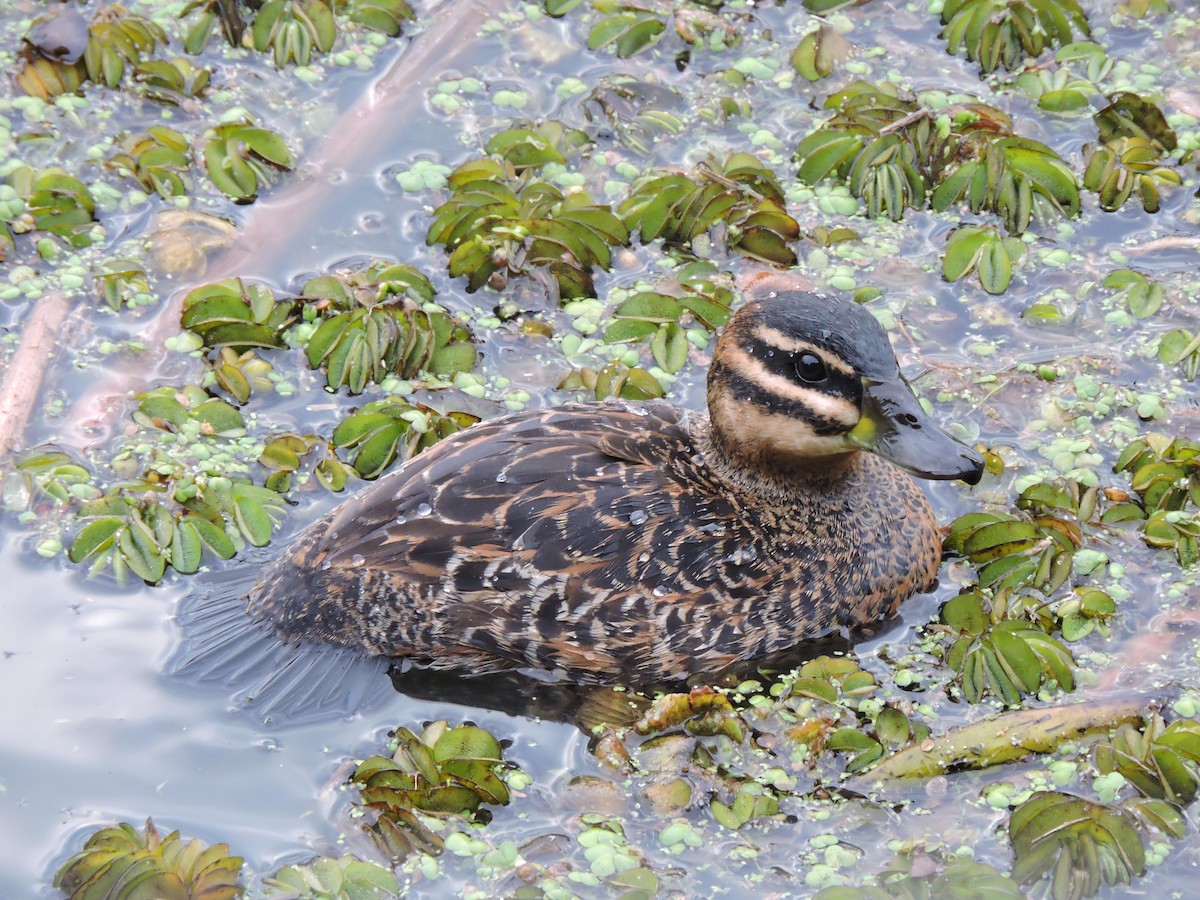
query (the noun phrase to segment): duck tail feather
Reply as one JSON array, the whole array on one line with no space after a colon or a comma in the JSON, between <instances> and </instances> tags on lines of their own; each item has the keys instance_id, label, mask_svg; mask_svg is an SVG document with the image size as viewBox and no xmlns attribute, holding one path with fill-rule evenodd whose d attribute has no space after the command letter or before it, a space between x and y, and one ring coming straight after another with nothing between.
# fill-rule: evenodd
<instances>
[{"instance_id":1,"label":"duck tail feather","mask_svg":"<svg viewBox=\"0 0 1200 900\"><path fill-rule=\"evenodd\" d=\"M174 682L213 684L230 690L234 711L273 725L299 725L347 717L380 705L395 692L385 674L390 661L379 657L369 657L348 648L320 644L284 643L267 622L254 620L246 609L247 594L255 583L255 574L228 571L200 577L197 589L181 600L175 616L180 635L164 666L165 675Z\"/></svg>"}]
</instances>

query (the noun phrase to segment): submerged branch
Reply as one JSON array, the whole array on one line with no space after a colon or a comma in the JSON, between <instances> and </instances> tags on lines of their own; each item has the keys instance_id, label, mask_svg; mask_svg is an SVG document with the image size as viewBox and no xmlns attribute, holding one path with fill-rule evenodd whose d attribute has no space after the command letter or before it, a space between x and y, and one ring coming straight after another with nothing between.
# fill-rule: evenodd
<instances>
[{"instance_id":1,"label":"submerged branch","mask_svg":"<svg viewBox=\"0 0 1200 900\"><path fill-rule=\"evenodd\" d=\"M1102 702L1077 703L1064 706L1010 711L981 721L957 728L896 753L865 774L852 780L847 786L863 789L881 780L931 777L945 774L954 769L981 769L1018 760L1032 753L1051 753L1065 742L1099 731L1107 731L1127 723L1136 724L1161 704L1161 698L1141 695Z\"/></svg>"},{"instance_id":2,"label":"submerged branch","mask_svg":"<svg viewBox=\"0 0 1200 900\"><path fill-rule=\"evenodd\" d=\"M46 369L61 339L62 327L71 309L71 301L65 294L55 292L46 295L34 304L24 328L19 346L11 360L0 389L0 464L23 436L30 415L38 398Z\"/></svg>"}]
</instances>

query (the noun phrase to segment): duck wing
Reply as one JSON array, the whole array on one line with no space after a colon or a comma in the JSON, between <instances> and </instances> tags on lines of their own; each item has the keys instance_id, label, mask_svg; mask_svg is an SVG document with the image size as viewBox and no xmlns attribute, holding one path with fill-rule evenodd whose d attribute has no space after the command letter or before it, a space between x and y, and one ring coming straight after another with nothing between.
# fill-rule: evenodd
<instances>
[{"instance_id":1,"label":"duck wing","mask_svg":"<svg viewBox=\"0 0 1200 900\"><path fill-rule=\"evenodd\" d=\"M727 491L709 482L689 435L684 412L666 403L631 404L571 405L482 423L446 440L384 478L303 533L251 597L251 610L272 620L286 637L333 641L385 655L476 653L551 669L582 667L624 668L651 653L669 599L738 588L737 573L724 563L747 539L729 527L740 520ZM745 592L762 589L747 578Z\"/></svg>"}]
</instances>

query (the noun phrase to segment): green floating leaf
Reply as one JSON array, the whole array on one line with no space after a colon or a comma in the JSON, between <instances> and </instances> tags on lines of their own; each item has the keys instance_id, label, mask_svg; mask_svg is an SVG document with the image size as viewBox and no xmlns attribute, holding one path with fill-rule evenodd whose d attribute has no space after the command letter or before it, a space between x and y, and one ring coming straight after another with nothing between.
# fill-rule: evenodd
<instances>
[{"instance_id":1,"label":"green floating leaf","mask_svg":"<svg viewBox=\"0 0 1200 900\"><path fill-rule=\"evenodd\" d=\"M1062 46L1074 41L1076 30L1085 37L1090 33L1086 17L1076 0L947 0L942 9L943 36L949 53L956 54L962 49L969 60L977 62L985 75L1002 66L1011 72L1028 56L1037 58L1047 46Z\"/></svg>"},{"instance_id":2,"label":"green floating leaf","mask_svg":"<svg viewBox=\"0 0 1200 900\"><path fill-rule=\"evenodd\" d=\"M398 459L402 461L431 446L441 439L478 421L478 417L462 412L439 413L429 407L411 404L401 400L386 399L370 403L345 419L335 429L330 442L335 449L351 451L351 464L360 477L367 479L377 478Z\"/></svg>"},{"instance_id":3,"label":"green floating leaf","mask_svg":"<svg viewBox=\"0 0 1200 900\"><path fill-rule=\"evenodd\" d=\"M177 830L163 837L148 818L143 835L127 822L99 829L90 836L82 851L70 858L56 873L53 884L72 900L92 900L102 897L136 900L143 898L207 898L211 900L231 900L243 896L244 890L239 883L243 859L229 854L228 844L216 844L206 847L197 839L184 843Z\"/></svg>"},{"instance_id":4,"label":"green floating leaf","mask_svg":"<svg viewBox=\"0 0 1200 900\"><path fill-rule=\"evenodd\" d=\"M272 895L281 894L300 900L356 900L368 898L397 898L401 896L401 890L395 874L388 868L347 854L339 858L320 857L305 864L284 867L263 882Z\"/></svg>"},{"instance_id":5,"label":"green floating leaf","mask_svg":"<svg viewBox=\"0 0 1200 900\"><path fill-rule=\"evenodd\" d=\"M698 238L722 223L726 224L726 240L729 248L746 256L782 265L794 265L796 258L789 244L799 238L800 230L797 221L785 212L785 199L775 174L750 154L736 153L721 161L711 159L697 168L695 178L672 172L652 171L635 181L629 198L617 209L630 232L638 232L643 245L660 238L667 243L688 247Z\"/></svg>"},{"instance_id":6,"label":"green floating leaf","mask_svg":"<svg viewBox=\"0 0 1200 900\"><path fill-rule=\"evenodd\" d=\"M613 49L619 58L626 59L654 45L661 37L666 28L664 21L652 12L642 10L637 12L624 12L606 17L593 26L588 36L588 46L589 50Z\"/></svg>"},{"instance_id":7,"label":"green floating leaf","mask_svg":"<svg viewBox=\"0 0 1200 900\"><path fill-rule=\"evenodd\" d=\"M630 367L614 360L598 371L587 367L571 371L556 387L560 390L585 390L593 393L596 399L619 397L623 399L638 400L661 398L664 393L662 385L651 373L640 367Z\"/></svg>"},{"instance_id":8,"label":"green floating leaf","mask_svg":"<svg viewBox=\"0 0 1200 900\"><path fill-rule=\"evenodd\" d=\"M351 20L370 29L383 33L391 37L396 37L401 34L405 23L415 21L416 15L410 4L403 0L340 0L334 4L334 8L340 12L344 9Z\"/></svg>"},{"instance_id":9,"label":"green floating leaf","mask_svg":"<svg viewBox=\"0 0 1200 900\"><path fill-rule=\"evenodd\" d=\"M1178 144L1177 136L1167 123L1165 117L1156 104L1130 92L1118 92L1110 96L1110 103L1094 115L1094 119L1100 132L1100 139L1105 145L1123 138L1135 138L1137 143L1149 145L1158 153L1168 153L1176 149Z\"/></svg>"},{"instance_id":10,"label":"green floating leaf","mask_svg":"<svg viewBox=\"0 0 1200 900\"><path fill-rule=\"evenodd\" d=\"M984 290L992 294L1002 294L1011 282L1013 262L1023 255L1023 244L1018 241L1002 238L998 231L990 226L963 226L952 232L947 241L947 248L943 263L943 278L948 281L956 281L975 270Z\"/></svg>"},{"instance_id":11,"label":"green floating leaf","mask_svg":"<svg viewBox=\"0 0 1200 900\"><path fill-rule=\"evenodd\" d=\"M790 62L795 72L810 82L814 82L831 75L837 65L845 61L852 49L851 43L829 24L821 23L817 29L804 36L790 57Z\"/></svg>"},{"instance_id":12,"label":"green floating leaf","mask_svg":"<svg viewBox=\"0 0 1200 900\"><path fill-rule=\"evenodd\" d=\"M58 168L48 168L35 177L24 206L33 217L36 228L58 236L75 248L88 247L92 242L91 232L95 213L95 203L87 187L81 182Z\"/></svg>"},{"instance_id":13,"label":"green floating leaf","mask_svg":"<svg viewBox=\"0 0 1200 900\"><path fill-rule=\"evenodd\" d=\"M275 170L290 171L294 164L292 156L281 136L269 130L257 127L248 122L231 122L215 126L213 136L205 143L202 153L206 171L218 189L237 202L248 203L255 200L260 189L271 181Z\"/></svg>"},{"instance_id":14,"label":"green floating leaf","mask_svg":"<svg viewBox=\"0 0 1200 900\"><path fill-rule=\"evenodd\" d=\"M1192 803L1200 789L1200 722L1182 719L1166 725L1157 713L1150 717L1141 731L1129 725L1122 726L1110 740L1097 744L1094 751L1097 766L1102 773L1120 772L1144 797L1167 801L1182 806Z\"/></svg>"},{"instance_id":15,"label":"green floating leaf","mask_svg":"<svg viewBox=\"0 0 1200 900\"><path fill-rule=\"evenodd\" d=\"M332 47L337 35L336 21L328 5L322 0L267 0L256 12L252 27L253 46L261 53L271 49L276 67L281 69L290 62L303 66L308 64L314 49L326 54Z\"/></svg>"},{"instance_id":16,"label":"green floating leaf","mask_svg":"<svg viewBox=\"0 0 1200 900\"><path fill-rule=\"evenodd\" d=\"M408 380L424 372L446 377L474 369L477 357L473 338L466 326L432 303L433 288L421 273L409 266L376 263L360 269L310 280L302 289L303 299L320 318L320 324L308 339L307 352L309 365L325 369L327 385L333 391L345 385L352 394L361 393L369 383L379 383L392 374Z\"/></svg>"},{"instance_id":17,"label":"green floating leaf","mask_svg":"<svg viewBox=\"0 0 1200 900\"><path fill-rule=\"evenodd\" d=\"M1053 883L1056 900L1075 900L1096 895L1102 885L1129 884L1133 877L1143 874L1145 867L1145 849L1132 816L1122 809L1099 804L1059 792L1037 792L1013 811L1008 828L1015 856L1012 877L1026 886L1046 876Z\"/></svg>"},{"instance_id":18,"label":"green floating leaf","mask_svg":"<svg viewBox=\"0 0 1200 900\"><path fill-rule=\"evenodd\" d=\"M415 813L441 817L462 816L468 820L486 820L484 804L507 805L510 793L498 773L512 766L503 762L499 743L486 731L470 724L452 727L444 720L431 723L418 736L404 727L395 729L396 750L391 757L375 756L363 761L350 779L360 790L361 802L378 814L371 832L388 856L397 862L416 848L432 853L441 853L442 839L421 822Z\"/></svg>"},{"instance_id":19,"label":"green floating leaf","mask_svg":"<svg viewBox=\"0 0 1200 900\"><path fill-rule=\"evenodd\" d=\"M487 285L502 290L509 278L543 269L555 280L562 299L595 295L591 272L598 266L607 270L611 265L611 247L628 243L629 235L625 225L605 206L595 205L583 190L563 194L555 185L533 179L537 159L563 146L576 146L578 133L545 125L536 134L526 129L523 134L502 133L494 145L497 151L513 155L523 166L520 175L513 161L492 159L472 160L458 167L448 179L454 193L435 212L426 243L444 244L450 253L449 270L453 276L467 275L469 292Z\"/></svg>"}]
</instances>

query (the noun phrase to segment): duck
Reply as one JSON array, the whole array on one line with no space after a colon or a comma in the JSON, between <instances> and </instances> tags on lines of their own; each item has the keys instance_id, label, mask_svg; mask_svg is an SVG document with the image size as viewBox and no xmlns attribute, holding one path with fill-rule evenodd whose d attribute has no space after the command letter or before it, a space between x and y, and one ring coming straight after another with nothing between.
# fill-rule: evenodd
<instances>
[{"instance_id":1,"label":"duck","mask_svg":"<svg viewBox=\"0 0 1200 900\"><path fill-rule=\"evenodd\" d=\"M941 533L931 505L914 478L979 482L983 457L937 425L907 385L882 324L861 304L808 291L779 291L744 303L717 336L707 375L707 412L662 401L574 403L494 418L453 434L367 487L299 534L250 591L245 607L285 641L333 643L372 656L470 676L514 669L580 684L662 684L789 650L805 642L890 618L905 600L934 586L941 557Z\"/></svg>"}]
</instances>

